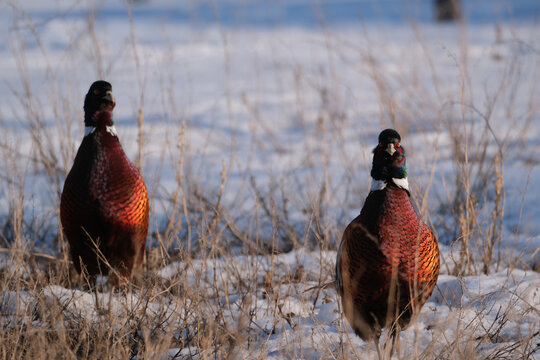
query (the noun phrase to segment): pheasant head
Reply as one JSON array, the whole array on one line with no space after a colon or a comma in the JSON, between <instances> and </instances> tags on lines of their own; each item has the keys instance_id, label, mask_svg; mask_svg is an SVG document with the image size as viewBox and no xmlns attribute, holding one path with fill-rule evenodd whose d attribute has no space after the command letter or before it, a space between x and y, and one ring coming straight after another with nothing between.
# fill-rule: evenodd
<instances>
[{"instance_id":1,"label":"pheasant head","mask_svg":"<svg viewBox=\"0 0 540 360\"><path fill-rule=\"evenodd\" d=\"M112 87L110 83L102 80L98 80L92 84L85 98L84 104L85 122L85 126L90 127L95 127L98 125L96 121L96 115L101 112L112 112L116 104L112 92ZM112 126L112 124L107 124L108 126Z\"/></svg>"},{"instance_id":2,"label":"pheasant head","mask_svg":"<svg viewBox=\"0 0 540 360\"><path fill-rule=\"evenodd\" d=\"M372 181L372 185L371 190L381 190L385 188L388 183L392 182L398 186L408 190L407 173L405 150L400 144L401 138L398 132L392 129L384 129L379 135L378 144L373 151L373 160L371 173Z\"/></svg>"}]
</instances>

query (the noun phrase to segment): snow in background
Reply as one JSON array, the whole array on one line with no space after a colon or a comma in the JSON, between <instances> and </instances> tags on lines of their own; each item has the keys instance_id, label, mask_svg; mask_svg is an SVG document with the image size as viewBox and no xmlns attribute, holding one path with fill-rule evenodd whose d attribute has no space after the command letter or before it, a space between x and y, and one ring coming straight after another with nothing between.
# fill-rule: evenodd
<instances>
[{"instance_id":1,"label":"snow in background","mask_svg":"<svg viewBox=\"0 0 540 360\"><path fill-rule=\"evenodd\" d=\"M441 243L443 265L437 289L413 327L403 333L404 352L412 354L413 343L444 348L454 325L471 322L471 336L480 335L497 317L498 308L511 308L510 319L496 339L476 349L487 354L496 346L517 341L521 335L539 330L540 277L529 269L540 259L540 213L539 160L540 38L538 1L463 1L464 26L434 23L432 1L165 1L142 1L131 4L132 23L124 1L11 1L0 3L0 120L3 155L0 164L0 218L7 220L20 203L27 225L39 230L27 235L30 248L56 254L57 209L61 187L83 133L82 100L90 84L100 76L112 83L116 99L115 122L124 148L132 160L137 154L137 114L143 90L144 134L143 175L152 196L151 233L164 229L170 213L170 195L177 187L182 121L186 121L183 184L187 191L199 191L214 200L218 195L222 170L226 169L222 203L242 230L270 240L273 223L262 214L253 182L262 194L277 197L286 188L290 218L300 236L309 236L310 213L324 181L328 195L324 199L330 251L311 253L302 248L276 258L291 275L300 264L309 274L305 283L290 286L280 312L294 314L291 321L280 320L277 329L271 306L261 293L253 293L261 354L278 358L289 351L301 358L318 358L322 347L337 349L343 330L333 289L314 302L304 290L319 283L319 260L323 259L323 274L331 273L341 230L358 214L368 190L371 153L380 129L393 126L393 113L407 152L410 183L419 208L427 188L426 220L434 226ZM487 167L500 147L503 151L505 192L502 257L505 261L490 274L457 278L451 274L457 232L448 209L458 189L454 131L461 131L465 117L473 146L487 139ZM76 298L72 303L92 318L89 295L51 285L42 291L48 299ZM37 126L41 141L55 151L57 171L52 177L34 160L39 154L30 131ZM3 294L2 313L14 312L21 301L31 307L32 294ZM362 342L345 327L350 345L375 357L374 348ZM234 257L235 266L268 262L268 257ZM187 266L176 262L157 272L164 279ZM179 247L198 237L196 229L189 240L186 231L178 233ZM483 220L489 222L491 189L486 194ZM485 114L489 114L490 131L485 130ZM217 268L233 265L217 260ZM287 333L299 338L287 343ZM156 246L155 240L149 239L149 248ZM491 180L478 186L492 187Z\"/></svg>"}]
</instances>

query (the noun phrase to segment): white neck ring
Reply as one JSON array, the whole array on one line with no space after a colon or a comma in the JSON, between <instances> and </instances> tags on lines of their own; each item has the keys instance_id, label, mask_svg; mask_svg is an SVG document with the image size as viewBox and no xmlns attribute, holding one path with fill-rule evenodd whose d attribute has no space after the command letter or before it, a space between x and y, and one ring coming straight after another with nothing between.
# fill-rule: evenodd
<instances>
[{"instance_id":1,"label":"white neck ring","mask_svg":"<svg viewBox=\"0 0 540 360\"><path fill-rule=\"evenodd\" d=\"M370 191L376 191L385 189L387 185L387 182L383 180L377 180L372 178L371 184ZM409 187L408 180L407 178L392 178L392 182L397 186L405 190L409 191Z\"/></svg>"}]
</instances>

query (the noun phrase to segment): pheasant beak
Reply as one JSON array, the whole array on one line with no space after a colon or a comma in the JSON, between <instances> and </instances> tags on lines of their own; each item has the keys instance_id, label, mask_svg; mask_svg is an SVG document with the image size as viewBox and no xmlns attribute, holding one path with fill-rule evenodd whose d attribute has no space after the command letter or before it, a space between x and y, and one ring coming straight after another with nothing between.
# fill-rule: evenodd
<instances>
[{"instance_id":1,"label":"pheasant beak","mask_svg":"<svg viewBox=\"0 0 540 360\"><path fill-rule=\"evenodd\" d=\"M114 98L111 90L108 90L104 96L103 95L102 100L106 101L107 102L111 102L109 103L115 104Z\"/></svg>"},{"instance_id":2,"label":"pheasant beak","mask_svg":"<svg viewBox=\"0 0 540 360\"><path fill-rule=\"evenodd\" d=\"M389 143L386 148L385 151L390 154L391 157L396 151L395 145L393 143Z\"/></svg>"},{"instance_id":3,"label":"pheasant beak","mask_svg":"<svg viewBox=\"0 0 540 360\"><path fill-rule=\"evenodd\" d=\"M115 100L112 94L112 90L107 90L109 91L106 91L105 95L101 97L100 111L111 111L114 109L115 105Z\"/></svg>"}]
</instances>

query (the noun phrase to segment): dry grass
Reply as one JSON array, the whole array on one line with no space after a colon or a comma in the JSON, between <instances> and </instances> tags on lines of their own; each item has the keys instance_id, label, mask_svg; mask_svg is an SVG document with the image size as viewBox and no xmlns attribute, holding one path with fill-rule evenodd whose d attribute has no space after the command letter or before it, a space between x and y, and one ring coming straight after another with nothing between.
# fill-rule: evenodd
<instances>
[{"instance_id":1,"label":"dry grass","mask_svg":"<svg viewBox=\"0 0 540 360\"><path fill-rule=\"evenodd\" d=\"M47 52L33 23L14 7L14 22L10 45L18 67L20 84L11 91L19 103L12 115L22 127L12 129L2 123L9 135L0 139L1 168L9 170L0 180L9 201L2 213L0 289L1 359L44 358L128 358L155 359L166 354L181 359L238 358L265 358L270 355L291 358L361 359L365 354L358 349L359 342L336 314L336 324L325 324L319 320L319 309L336 301L333 289L305 290L333 279L333 253L352 208L359 209L369 185L357 180L369 172L369 159L360 160L345 147L355 111L347 112L333 59L350 56L339 52L345 46L362 59L360 66L375 84L381 127L395 126L404 139L424 130L414 119L432 116L431 126L440 134L450 134L454 178L446 184L434 184L434 174L440 154L438 148L426 159L432 166L426 183L413 187L420 213L434 226L443 242L455 248L443 261L443 271L462 281L469 275L487 274L518 266L519 251L505 257L502 251L505 200L504 165L508 153L530 145L508 141L493 129L493 114L513 113L514 102L507 100L519 85L519 58L510 59L495 93L486 92L486 100L480 107L472 99L466 40L458 54L452 54L460 73L459 91L445 93L436 66L418 28L412 26L423 52L418 57L432 73L430 86L418 80L417 68L402 77L388 75L374 55L326 30L324 48L329 58L329 75L319 75L326 82L314 84L313 75L301 66L294 68L295 103L283 110L305 139L300 149L306 171L286 177L268 170L262 180L248 163L236 165L236 140L231 140L230 151L224 154L220 171L210 183L202 180L189 150L189 118L178 105L178 86L165 70L160 81L164 118L174 130L160 148L158 168L172 164L175 186L162 189L158 172L145 172L153 209L162 208L165 218L152 217L149 246L141 275L130 285L115 290L104 285L96 295L88 291L85 283L73 273L65 244L56 222L63 180L71 165L78 141L71 136L83 125L78 123L83 93L67 97L57 89L70 85L56 80L57 69L47 59L48 82L41 90L50 95L35 94L22 33L29 31L46 60ZM527 359L538 355L538 321L510 337L506 326L520 317L539 315L534 303L527 308L517 304L521 294L514 293L504 308L496 309L480 295L461 307L449 300L458 296L459 286L452 293L439 289L435 296L453 312L439 315L436 309L425 310L425 325L432 330L431 339L421 339L420 330L403 340L401 358L434 359ZM145 88L151 78L142 64L130 13L130 51L136 64L137 166L144 170L150 153L148 140L153 129L145 123ZM286 152L288 148L257 103L257 97L245 92L240 100L249 116L250 152ZM88 43L96 72L101 78L110 75L92 13L88 20L88 39L74 39L68 54L76 49L79 42ZM232 109L231 60L226 30L219 28L225 56L227 118L234 125ZM445 186L446 198L430 218L427 199L433 186ZM35 182L49 196L46 211L35 213L30 201ZM511 118L514 128L525 134L532 118L539 117L535 99L531 99L527 119ZM298 256L304 250L310 255L312 268L306 268L301 261L286 262L286 254ZM55 126L44 126L44 98L53 109ZM241 173L238 193L230 193L229 180L233 173ZM309 90L319 94L316 113L304 97ZM255 205L248 211L236 205L248 200ZM43 244L55 244L55 249L45 253L39 250ZM20 148L19 141L30 138L29 148ZM304 323L312 324L313 332L306 335ZM371 145L360 144L363 153L369 154ZM396 87L403 87L407 96L397 95ZM292 301L301 305L298 311L288 305ZM335 178L335 167L346 169ZM493 322L483 320L495 312ZM276 337L282 346L273 349ZM332 325L338 332L324 332ZM492 296L505 296L505 289ZM166 274L159 271L165 268L173 269Z\"/></svg>"}]
</instances>

